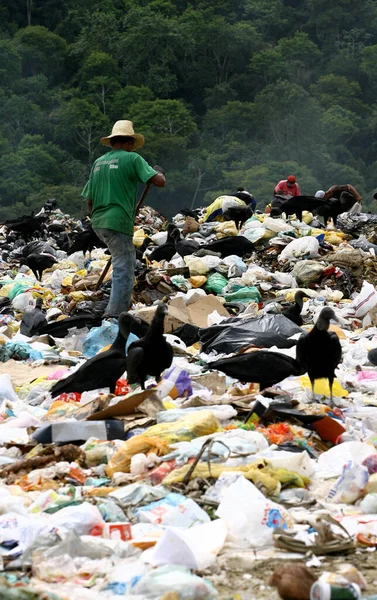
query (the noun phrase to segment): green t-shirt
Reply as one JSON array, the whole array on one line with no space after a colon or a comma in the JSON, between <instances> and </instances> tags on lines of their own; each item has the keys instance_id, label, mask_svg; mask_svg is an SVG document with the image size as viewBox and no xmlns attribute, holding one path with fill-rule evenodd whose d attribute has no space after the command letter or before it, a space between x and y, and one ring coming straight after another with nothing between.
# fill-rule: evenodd
<instances>
[{"instance_id":1,"label":"green t-shirt","mask_svg":"<svg viewBox=\"0 0 377 600\"><path fill-rule=\"evenodd\" d=\"M133 231L137 199L138 182L145 183L157 173L138 153L121 150L112 150L99 158L94 162L89 179L81 195L85 198L92 201L92 207L91 224L93 228L105 228L124 233L128 235L133 235Z\"/></svg>"}]
</instances>

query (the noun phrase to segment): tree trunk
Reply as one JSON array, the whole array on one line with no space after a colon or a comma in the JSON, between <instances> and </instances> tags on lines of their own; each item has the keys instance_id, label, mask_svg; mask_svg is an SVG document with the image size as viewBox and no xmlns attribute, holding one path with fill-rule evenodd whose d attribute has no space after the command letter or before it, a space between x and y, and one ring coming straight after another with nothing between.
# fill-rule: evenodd
<instances>
[{"instance_id":1,"label":"tree trunk","mask_svg":"<svg viewBox=\"0 0 377 600\"><path fill-rule=\"evenodd\" d=\"M32 10L32 4L33 0L26 0L27 21L28 26L32 25L31 24Z\"/></svg>"}]
</instances>

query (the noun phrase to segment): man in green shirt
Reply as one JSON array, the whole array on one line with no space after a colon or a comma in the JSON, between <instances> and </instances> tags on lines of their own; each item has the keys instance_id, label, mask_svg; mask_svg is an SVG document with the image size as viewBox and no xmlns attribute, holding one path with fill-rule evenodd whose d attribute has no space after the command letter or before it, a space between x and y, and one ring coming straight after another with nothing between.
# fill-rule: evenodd
<instances>
[{"instance_id":1,"label":"man in green shirt","mask_svg":"<svg viewBox=\"0 0 377 600\"><path fill-rule=\"evenodd\" d=\"M108 247L111 253L113 269L112 284L110 299L104 316L118 317L120 313L129 309L134 280L135 258L135 249L133 243L134 222L137 202L137 191L139 182L153 184L159 187L164 187L166 182L165 177L161 172L152 167L135 151L144 145L144 136L134 133L132 121L123 120L115 122L111 135L100 139L104 145L111 146L112 150L99 158L94 162L89 179L81 195L88 200L88 204L91 215L91 224L97 235Z\"/></svg>"}]
</instances>

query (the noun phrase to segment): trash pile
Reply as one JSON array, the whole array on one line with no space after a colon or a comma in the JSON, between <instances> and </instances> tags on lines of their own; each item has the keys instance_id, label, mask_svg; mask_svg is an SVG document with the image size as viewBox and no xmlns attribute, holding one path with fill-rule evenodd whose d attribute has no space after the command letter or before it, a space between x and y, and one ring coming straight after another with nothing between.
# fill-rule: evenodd
<instances>
[{"instance_id":1,"label":"trash pile","mask_svg":"<svg viewBox=\"0 0 377 600\"><path fill-rule=\"evenodd\" d=\"M113 598L184 600L291 598L298 600L334 598L374 598L377 537L377 316L375 214L340 214L335 228L322 225L305 211L301 221L257 213L236 224L228 210L209 221L205 210L183 210L170 222L148 206L141 209L133 233L137 256L132 309L117 319L103 319L111 285L111 269L98 284L109 257L88 223L72 219L50 203L38 215L7 222L0 229L0 487L0 597L15 600L100 600Z\"/></svg>"}]
</instances>

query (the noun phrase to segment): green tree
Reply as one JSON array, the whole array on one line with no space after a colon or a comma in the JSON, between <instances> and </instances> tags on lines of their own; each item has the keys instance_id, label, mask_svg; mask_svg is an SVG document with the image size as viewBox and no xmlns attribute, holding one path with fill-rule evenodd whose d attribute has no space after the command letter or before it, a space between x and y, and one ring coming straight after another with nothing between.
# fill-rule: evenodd
<instances>
[{"instance_id":1,"label":"green tree","mask_svg":"<svg viewBox=\"0 0 377 600\"><path fill-rule=\"evenodd\" d=\"M12 40L0 38L0 85L4 87L11 88L20 76L21 74L21 56L15 44Z\"/></svg>"},{"instance_id":2,"label":"green tree","mask_svg":"<svg viewBox=\"0 0 377 600\"><path fill-rule=\"evenodd\" d=\"M15 39L19 45L22 58L22 62L23 72L25 76L34 76L41 73L50 78L54 79L61 74L67 54L67 44L65 40L45 27L37 25L19 29L15 36Z\"/></svg>"},{"instance_id":3,"label":"green tree","mask_svg":"<svg viewBox=\"0 0 377 600\"><path fill-rule=\"evenodd\" d=\"M73 99L64 105L60 106L53 116L53 121L55 125L54 136L55 140L63 144L67 150L76 156L86 159L88 167L90 167L100 143L100 138L109 126L108 122L97 106L88 102L87 100Z\"/></svg>"},{"instance_id":4,"label":"green tree","mask_svg":"<svg viewBox=\"0 0 377 600\"><path fill-rule=\"evenodd\" d=\"M310 87L311 93L325 109L329 109L335 105L344 107L345 109L360 111L362 107L361 96L361 89L359 83L355 81L350 81L344 76L329 74L319 78L317 82Z\"/></svg>"},{"instance_id":5,"label":"green tree","mask_svg":"<svg viewBox=\"0 0 377 600\"><path fill-rule=\"evenodd\" d=\"M339 106L335 105L328 109L323 116L321 120L321 126L324 134L335 143L349 143L354 135L359 131L357 124L358 119L354 113Z\"/></svg>"},{"instance_id":6,"label":"green tree","mask_svg":"<svg viewBox=\"0 0 377 600\"><path fill-rule=\"evenodd\" d=\"M103 114L106 115L106 100L109 93L113 93L120 86L118 81L120 74L117 63L112 56L106 53L95 51L90 54L85 60L78 73L78 77L82 86L92 92L96 98L100 103Z\"/></svg>"}]
</instances>

